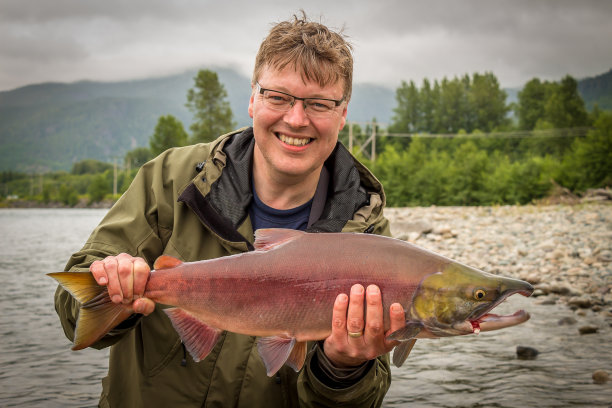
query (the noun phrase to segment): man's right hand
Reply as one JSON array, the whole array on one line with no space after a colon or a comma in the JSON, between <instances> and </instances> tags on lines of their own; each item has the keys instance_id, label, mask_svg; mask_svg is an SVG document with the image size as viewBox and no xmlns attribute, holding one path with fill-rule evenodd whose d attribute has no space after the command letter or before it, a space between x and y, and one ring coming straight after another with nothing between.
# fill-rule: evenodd
<instances>
[{"instance_id":1,"label":"man's right hand","mask_svg":"<svg viewBox=\"0 0 612 408\"><path fill-rule=\"evenodd\" d=\"M122 253L116 256L109 256L102 260L98 260L93 262L90 267L90 271L99 285L103 286L107 286L110 299L115 303L133 304L134 312L146 315L152 313L155 307L155 303L150 299L143 297L150 274L150 268L146 262L141 257L134 257L126 253Z\"/></svg>"}]
</instances>

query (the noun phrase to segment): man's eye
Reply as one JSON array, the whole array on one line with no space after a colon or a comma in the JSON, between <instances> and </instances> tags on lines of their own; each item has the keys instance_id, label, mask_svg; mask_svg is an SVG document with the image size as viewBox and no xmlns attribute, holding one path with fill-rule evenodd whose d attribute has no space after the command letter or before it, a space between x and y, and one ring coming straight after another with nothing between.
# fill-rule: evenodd
<instances>
[{"instance_id":1,"label":"man's eye","mask_svg":"<svg viewBox=\"0 0 612 408\"><path fill-rule=\"evenodd\" d=\"M266 98L269 102L277 104L289 103L291 99L291 98L285 95L281 94L267 93L269 94L265 95Z\"/></svg>"},{"instance_id":2,"label":"man's eye","mask_svg":"<svg viewBox=\"0 0 612 408\"><path fill-rule=\"evenodd\" d=\"M325 101L319 101L313 100L315 101L309 101L308 106L310 106L313 110L321 112L329 111L329 110L333 109L333 107L332 103Z\"/></svg>"}]
</instances>

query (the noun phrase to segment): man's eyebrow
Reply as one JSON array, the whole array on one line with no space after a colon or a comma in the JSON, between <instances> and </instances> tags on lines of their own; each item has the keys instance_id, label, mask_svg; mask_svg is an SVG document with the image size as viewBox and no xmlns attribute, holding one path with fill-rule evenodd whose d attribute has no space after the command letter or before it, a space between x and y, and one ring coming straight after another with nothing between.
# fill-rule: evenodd
<instances>
[{"instance_id":1,"label":"man's eyebrow","mask_svg":"<svg viewBox=\"0 0 612 408\"><path fill-rule=\"evenodd\" d=\"M264 89L285 93L295 97L298 97L306 99L319 99L336 100L340 100L331 96L327 96L319 93L316 93L310 96L307 96L301 97L290 92L287 88L281 86L279 87L271 87L269 88L265 87L261 87Z\"/></svg>"}]
</instances>

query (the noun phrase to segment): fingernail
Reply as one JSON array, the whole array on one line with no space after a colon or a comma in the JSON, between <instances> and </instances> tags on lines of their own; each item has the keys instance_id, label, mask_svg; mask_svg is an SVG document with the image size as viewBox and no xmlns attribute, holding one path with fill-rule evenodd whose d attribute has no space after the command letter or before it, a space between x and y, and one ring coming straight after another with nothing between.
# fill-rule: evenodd
<instances>
[{"instance_id":1,"label":"fingernail","mask_svg":"<svg viewBox=\"0 0 612 408\"><path fill-rule=\"evenodd\" d=\"M115 303L121 303L123 298L119 295L115 295L112 297L112 301Z\"/></svg>"},{"instance_id":2,"label":"fingernail","mask_svg":"<svg viewBox=\"0 0 612 408\"><path fill-rule=\"evenodd\" d=\"M107 283L107 279L105 277L101 277L98 282L101 285L105 285Z\"/></svg>"},{"instance_id":3,"label":"fingernail","mask_svg":"<svg viewBox=\"0 0 612 408\"><path fill-rule=\"evenodd\" d=\"M338 297L338 301L343 303L347 301L348 299L347 295L345 294L340 294Z\"/></svg>"},{"instance_id":4,"label":"fingernail","mask_svg":"<svg viewBox=\"0 0 612 408\"><path fill-rule=\"evenodd\" d=\"M396 313L398 313L402 311L402 308L398 305L394 304L393 306L392 304L392 311Z\"/></svg>"},{"instance_id":5,"label":"fingernail","mask_svg":"<svg viewBox=\"0 0 612 408\"><path fill-rule=\"evenodd\" d=\"M360 285L354 285L352 289L352 293L357 294L362 294L363 292L363 287Z\"/></svg>"},{"instance_id":6,"label":"fingernail","mask_svg":"<svg viewBox=\"0 0 612 408\"><path fill-rule=\"evenodd\" d=\"M368 287L368 292L371 294L378 294L379 292L379 288L376 286L373 285Z\"/></svg>"}]
</instances>

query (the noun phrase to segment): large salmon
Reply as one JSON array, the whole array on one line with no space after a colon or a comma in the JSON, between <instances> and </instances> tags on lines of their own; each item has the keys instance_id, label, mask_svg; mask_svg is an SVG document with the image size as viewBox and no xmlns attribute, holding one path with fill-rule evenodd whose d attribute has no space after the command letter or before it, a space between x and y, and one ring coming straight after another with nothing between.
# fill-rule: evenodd
<instances>
[{"instance_id":1,"label":"large salmon","mask_svg":"<svg viewBox=\"0 0 612 408\"><path fill-rule=\"evenodd\" d=\"M530 317L524 310L506 317L487 313L507 297L515 293L529 296L534 288L527 282L488 274L429 251L397 239L367 234L339 233L310 233L281 229L257 230L254 251L210 260L186 262L164 255L157 259L146 287L145 296L160 304L175 306L165 310L194 360L199 361L207 356L224 330L259 337L258 348L269 375L273 375L285 363L298 370L302 367L306 354L306 341L323 339L330 335L334 300L339 293L349 293L352 284L377 284L382 292L385 331L389 329L389 306L396 301L403 306L406 314L406 327L388 336L401 342L394 350L393 363L399 367L405 360L417 337L435 337L459 335L508 327L525 321ZM134 312L130 305L111 303L105 287L97 285L91 274L79 272L49 273L81 303L73 350L89 347Z\"/></svg>"}]
</instances>

